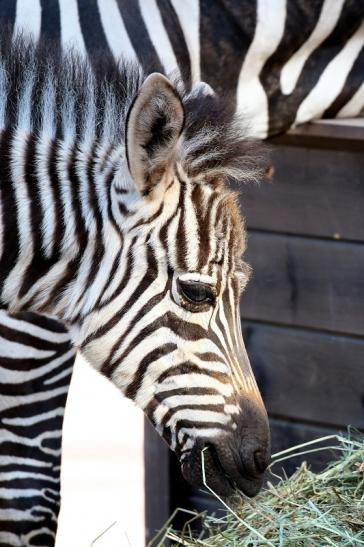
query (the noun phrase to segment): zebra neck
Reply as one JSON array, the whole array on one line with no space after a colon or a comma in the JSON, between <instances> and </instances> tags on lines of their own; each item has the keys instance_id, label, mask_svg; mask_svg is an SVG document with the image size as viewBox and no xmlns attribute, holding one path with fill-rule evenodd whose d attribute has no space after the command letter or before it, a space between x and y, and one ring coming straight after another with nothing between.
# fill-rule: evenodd
<instances>
[{"instance_id":1,"label":"zebra neck","mask_svg":"<svg viewBox=\"0 0 364 547\"><path fill-rule=\"evenodd\" d=\"M64 141L46 136L6 131L0 135L0 188L1 192L0 255L0 291L2 304L12 311L24 310L54 313L61 319L66 307L75 304L75 288L78 283L77 300L82 299L82 291L90 282L99 260L105 249L103 243L109 211L109 188L116 166L110 162L103 147L91 142ZM79 287L82 278L84 285Z\"/></svg>"}]
</instances>

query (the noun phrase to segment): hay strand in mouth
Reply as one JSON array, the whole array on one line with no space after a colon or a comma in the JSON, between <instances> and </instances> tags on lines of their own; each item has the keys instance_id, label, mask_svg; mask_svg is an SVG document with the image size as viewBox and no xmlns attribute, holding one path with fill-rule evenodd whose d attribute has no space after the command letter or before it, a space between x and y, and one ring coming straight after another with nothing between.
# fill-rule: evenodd
<instances>
[{"instance_id":1,"label":"hay strand in mouth","mask_svg":"<svg viewBox=\"0 0 364 547\"><path fill-rule=\"evenodd\" d=\"M340 453L340 458L318 473L311 472L305 461L290 478L280 477L278 484L274 485L270 482L253 501L242 494L230 505L215 494L206 482L204 471L204 455L201 453L204 484L208 491L222 503L224 511L218 516L188 512L191 522L197 518L201 520L203 530L198 536L194 533L191 526L187 523L181 532L174 531L170 522L162 537L170 540L174 546L242 547L264 546L283 547L339 547L364 545L364 435L349 430L348 436L334 435L320 438L274 454L270 470L271 474L276 477L274 469L277 464L290 458L323 450L334 450ZM327 446L320 445L334 440L339 444Z\"/></svg>"}]
</instances>

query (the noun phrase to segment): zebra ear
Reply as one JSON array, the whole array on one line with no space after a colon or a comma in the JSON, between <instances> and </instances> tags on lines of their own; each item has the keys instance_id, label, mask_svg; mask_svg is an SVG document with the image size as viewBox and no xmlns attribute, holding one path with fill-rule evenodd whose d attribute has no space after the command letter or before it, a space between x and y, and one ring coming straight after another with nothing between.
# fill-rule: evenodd
<instances>
[{"instance_id":1,"label":"zebra ear","mask_svg":"<svg viewBox=\"0 0 364 547\"><path fill-rule=\"evenodd\" d=\"M183 129L184 121L184 114L182 102L176 90L165 76L155 72L146 78L129 110L126 123L126 155L130 172L141 194L148 195L164 177L172 165L176 154L179 138Z\"/></svg>"}]
</instances>

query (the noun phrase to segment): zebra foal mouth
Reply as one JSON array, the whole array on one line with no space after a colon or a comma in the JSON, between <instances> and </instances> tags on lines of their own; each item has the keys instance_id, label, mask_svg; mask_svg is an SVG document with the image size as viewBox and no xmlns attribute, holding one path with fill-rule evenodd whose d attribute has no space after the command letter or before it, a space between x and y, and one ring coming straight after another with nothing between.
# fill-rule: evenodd
<instances>
[{"instance_id":1,"label":"zebra foal mouth","mask_svg":"<svg viewBox=\"0 0 364 547\"><path fill-rule=\"evenodd\" d=\"M231 442L226 435L214 442L201 440L197 441L189 454L184 457L181 468L184 478L192 485L198 487L206 487L210 489L219 496L228 497L232 495L238 490L249 497L253 497L258 494L262 486L264 473L269 457L266 458L266 463L255 468L253 472L248 471L244 464L243 458L240 452Z\"/></svg>"}]
</instances>

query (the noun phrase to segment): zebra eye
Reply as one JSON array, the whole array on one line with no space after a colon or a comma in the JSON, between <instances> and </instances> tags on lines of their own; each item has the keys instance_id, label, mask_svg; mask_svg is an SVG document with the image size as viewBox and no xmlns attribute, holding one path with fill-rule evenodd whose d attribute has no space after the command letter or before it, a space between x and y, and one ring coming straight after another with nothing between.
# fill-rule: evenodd
<instances>
[{"instance_id":1,"label":"zebra eye","mask_svg":"<svg viewBox=\"0 0 364 547\"><path fill-rule=\"evenodd\" d=\"M180 281L179 279L178 283L179 291L185 301L196 306L209 305L213 305L215 301L215 293L212 287L206 283L193 281Z\"/></svg>"}]
</instances>

